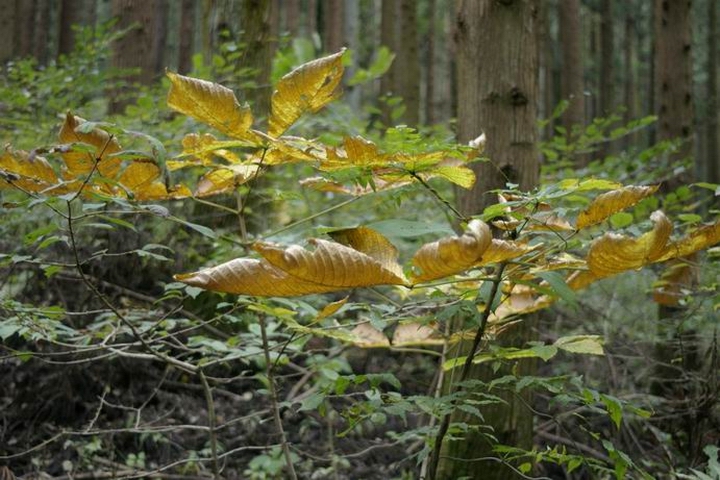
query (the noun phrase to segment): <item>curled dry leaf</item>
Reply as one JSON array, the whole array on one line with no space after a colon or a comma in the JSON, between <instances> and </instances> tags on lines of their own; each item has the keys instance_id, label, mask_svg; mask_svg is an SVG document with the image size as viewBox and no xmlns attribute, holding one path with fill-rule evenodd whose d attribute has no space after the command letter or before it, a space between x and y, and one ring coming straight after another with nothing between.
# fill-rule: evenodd
<instances>
[{"instance_id":1,"label":"curled dry leaf","mask_svg":"<svg viewBox=\"0 0 720 480\"><path fill-rule=\"evenodd\" d=\"M166 73L172 84L167 99L168 106L179 112L189 116L216 129L224 134L236 139L245 140L248 145L257 145L261 143L259 138L251 129L253 122L253 116L248 105L241 106L232 90L221 85L211 82L181 75L171 72Z\"/></svg>"},{"instance_id":2,"label":"curled dry leaf","mask_svg":"<svg viewBox=\"0 0 720 480\"><path fill-rule=\"evenodd\" d=\"M0 187L6 187L12 184L26 191L33 192L45 191L54 187L59 181L56 173L46 159L40 156L32 156L27 151L15 150L6 147L0 156ZM52 193L65 193L64 188L60 191L55 191Z\"/></svg>"},{"instance_id":3,"label":"curled dry leaf","mask_svg":"<svg viewBox=\"0 0 720 480\"><path fill-rule=\"evenodd\" d=\"M408 283L403 276L396 273L399 267L391 266L355 249L333 242L317 239L309 241L315 248L311 251L295 245L286 248L270 243L256 243L253 248L262 255L263 259L238 259L193 273L176 275L177 280L209 290L238 294L261 296L296 296L314 293L323 293L351 288L379 285L404 285Z\"/></svg>"},{"instance_id":4,"label":"curled dry leaf","mask_svg":"<svg viewBox=\"0 0 720 480\"><path fill-rule=\"evenodd\" d=\"M312 61L302 65L281 78L271 99L271 114L269 120L269 134L274 137L280 136L305 112L316 112L336 98L338 88L344 71L342 61L343 51Z\"/></svg>"},{"instance_id":5,"label":"curled dry leaf","mask_svg":"<svg viewBox=\"0 0 720 480\"><path fill-rule=\"evenodd\" d=\"M479 220L472 220L468 225L467 231L463 235L446 238L424 245L417 251L412 260L413 265L421 271L412 278L415 283L423 282L440 278L459 273L472 267L480 261L492 242L492 235L487 224Z\"/></svg>"},{"instance_id":6,"label":"curled dry leaf","mask_svg":"<svg viewBox=\"0 0 720 480\"><path fill-rule=\"evenodd\" d=\"M686 257L696 252L710 247L720 242L720 220L712 224L702 226L694 230L686 236L668 245L664 252L656 261L660 262L679 257Z\"/></svg>"},{"instance_id":7,"label":"curled dry leaf","mask_svg":"<svg viewBox=\"0 0 720 480\"><path fill-rule=\"evenodd\" d=\"M398 253L397 249L388 239L378 232L368 227L357 227L353 228L333 231L328 233L331 238L337 242L350 247L369 256L374 259L387 270L393 273L399 278L405 278L401 267L398 263Z\"/></svg>"},{"instance_id":8,"label":"curled dry leaf","mask_svg":"<svg viewBox=\"0 0 720 480\"><path fill-rule=\"evenodd\" d=\"M530 246L526 244L513 241L497 239L492 239L490 245L482 255L482 258L477 262L476 266L480 266L503 262L515 258L519 257L540 247L541 244Z\"/></svg>"},{"instance_id":9,"label":"curled dry leaf","mask_svg":"<svg viewBox=\"0 0 720 480\"><path fill-rule=\"evenodd\" d=\"M627 186L604 193L595 198L588 208L579 214L576 223L578 229L580 229L597 224L607 219L612 215L636 204L641 200L653 194L658 188L658 186Z\"/></svg>"},{"instance_id":10,"label":"curled dry leaf","mask_svg":"<svg viewBox=\"0 0 720 480\"><path fill-rule=\"evenodd\" d=\"M97 170L105 177L114 179L119 172L122 160L118 158L113 158L112 155L121 151L121 147L117 140L102 129L94 128L88 132L83 132L78 129L86 120L68 112L59 133L59 140L63 143L83 143L95 147L95 153L69 151L62 154L63 160L67 169L67 178L72 179L91 172L96 161L98 161Z\"/></svg>"},{"instance_id":11,"label":"curled dry leaf","mask_svg":"<svg viewBox=\"0 0 720 480\"><path fill-rule=\"evenodd\" d=\"M662 211L657 210L651 215L651 219L654 223L654 229L637 238L628 237L614 233L607 233L595 240L588 251L587 262L590 271L598 278L607 277L628 270L640 268L659 259L666 250L667 245L672 229L672 224Z\"/></svg>"}]
</instances>

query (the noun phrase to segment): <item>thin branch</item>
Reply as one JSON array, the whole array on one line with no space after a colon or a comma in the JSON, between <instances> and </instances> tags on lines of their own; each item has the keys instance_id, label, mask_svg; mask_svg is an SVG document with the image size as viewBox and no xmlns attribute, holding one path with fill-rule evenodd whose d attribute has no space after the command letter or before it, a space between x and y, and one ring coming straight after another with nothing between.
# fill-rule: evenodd
<instances>
[{"instance_id":1,"label":"thin branch","mask_svg":"<svg viewBox=\"0 0 720 480\"><path fill-rule=\"evenodd\" d=\"M198 369L198 374L202 384L208 409L208 421L212 462L213 478L216 480L220 478L220 472L218 458L216 427L216 423L215 406L211 389L202 369Z\"/></svg>"}]
</instances>

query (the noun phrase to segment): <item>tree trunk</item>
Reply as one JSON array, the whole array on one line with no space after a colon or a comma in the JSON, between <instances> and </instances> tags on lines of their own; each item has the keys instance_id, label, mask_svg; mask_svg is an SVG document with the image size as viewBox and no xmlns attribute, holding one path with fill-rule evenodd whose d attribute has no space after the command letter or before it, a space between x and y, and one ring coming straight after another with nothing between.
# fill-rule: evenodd
<instances>
[{"instance_id":1,"label":"tree trunk","mask_svg":"<svg viewBox=\"0 0 720 480\"><path fill-rule=\"evenodd\" d=\"M398 1L382 1L381 8L380 45L386 47L393 53L398 54L399 46L398 17L399 18ZM389 95L397 95L396 87L397 57L392 65L382 77L380 83L380 93L381 99ZM381 105L382 117L382 121L385 126L392 126L391 110L390 106L383 102Z\"/></svg>"},{"instance_id":2,"label":"tree trunk","mask_svg":"<svg viewBox=\"0 0 720 480\"><path fill-rule=\"evenodd\" d=\"M429 0L428 7L428 18L429 26L427 34L427 45L426 58L424 63L426 68L425 95L425 124L432 125L435 121L435 106L434 102L435 92L435 60L434 62L435 52L436 38L438 34L437 18L436 9L437 0Z\"/></svg>"},{"instance_id":3,"label":"tree trunk","mask_svg":"<svg viewBox=\"0 0 720 480\"><path fill-rule=\"evenodd\" d=\"M634 13L630 8L632 4L628 4L625 21L625 37L624 60L625 75L624 90L624 97L625 108L624 119L626 123L638 117L637 94L636 96L637 84L637 77L635 69L635 64L637 55L635 23L634 18ZM624 144L624 149L627 150L637 146L639 136L635 133L630 133L625 137Z\"/></svg>"},{"instance_id":4,"label":"tree trunk","mask_svg":"<svg viewBox=\"0 0 720 480\"><path fill-rule=\"evenodd\" d=\"M15 48L15 58L23 58L33 56L33 34L35 27L35 16L36 0L16 0L16 9Z\"/></svg>"},{"instance_id":5,"label":"tree trunk","mask_svg":"<svg viewBox=\"0 0 720 480\"><path fill-rule=\"evenodd\" d=\"M668 158L671 164L693 157L694 149L693 139L694 129L693 90L691 49L692 45L691 0L655 0L655 58L656 112L658 116L658 141L676 139L682 141L682 146ZM693 177L692 170L688 169L670 182L669 188L674 188L680 185L689 183Z\"/></svg>"},{"instance_id":6,"label":"tree trunk","mask_svg":"<svg viewBox=\"0 0 720 480\"><path fill-rule=\"evenodd\" d=\"M718 42L720 42L720 36L718 32L717 12L718 8L717 2L710 0L707 2L708 12L708 23L707 46L708 55L707 64L707 70L708 74L706 91L707 105L707 119L706 123L707 133L706 153L705 158L707 177L708 182L720 184L720 146L718 140L719 133L718 128L719 121L718 102Z\"/></svg>"},{"instance_id":7,"label":"tree trunk","mask_svg":"<svg viewBox=\"0 0 720 480\"><path fill-rule=\"evenodd\" d=\"M602 116L606 116L612 113L614 109L614 82L615 84L613 59L614 53L614 35L613 26L614 22L613 13L613 0L601 0L601 20L600 33L601 41L600 77L599 81L600 85L599 114Z\"/></svg>"},{"instance_id":8,"label":"tree trunk","mask_svg":"<svg viewBox=\"0 0 720 480\"><path fill-rule=\"evenodd\" d=\"M17 23L16 10L16 0L0 0L0 7L3 13L0 17L0 31L4 33L0 38L0 73L6 63L16 55L14 40L15 40L15 31Z\"/></svg>"},{"instance_id":9,"label":"tree trunk","mask_svg":"<svg viewBox=\"0 0 720 480\"><path fill-rule=\"evenodd\" d=\"M300 36L300 31L299 27L300 25L301 9L300 0L285 0L283 4L285 16L285 29L290 38L296 38Z\"/></svg>"},{"instance_id":10,"label":"tree trunk","mask_svg":"<svg viewBox=\"0 0 720 480\"><path fill-rule=\"evenodd\" d=\"M178 69L180 73L185 74L191 72L193 67L192 62L192 57L194 53L194 40L196 4L195 0L182 0L181 7L180 22L178 64Z\"/></svg>"},{"instance_id":11,"label":"tree trunk","mask_svg":"<svg viewBox=\"0 0 720 480\"><path fill-rule=\"evenodd\" d=\"M75 31L74 26L85 26L93 24L95 20L94 2L90 3L85 0L62 0L60 14L60 27L58 43L58 53L62 55L68 55L74 50L75 44Z\"/></svg>"},{"instance_id":12,"label":"tree trunk","mask_svg":"<svg viewBox=\"0 0 720 480\"><path fill-rule=\"evenodd\" d=\"M473 165L478 179L474 189L459 193L458 206L465 215L480 213L487 206L496 202L490 190L505 187L507 182L518 184L525 191L537 185L539 175L537 113L538 79L537 34L536 30L537 4L535 0L473 0L458 3L457 28L458 140L463 144L485 132L487 139L485 153L492 161ZM464 477L487 480L522 478L506 465L492 461L486 462L468 460L496 456L488 439L476 431L469 431L462 440L447 440L443 443L435 478L449 480ZM532 415L526 406L528 398L510 394L502 396L507 403L483 408L484 423L493 427L493 434L501 444L530 449L532 445ZM498 341L508 345L522 345L532 337L533 327L527 320L503 335ZM505 372L493 373L490 369L475 367L470 377L487 380ZM451 421L478 423L478 419L456 412ZM529 374L533 369L533 362L520 362L517 375Z\"/></svg>"},{"instance_id":13,"label":"tree trunk","mask_svg":"<svg viewBox=\"0 0 720 480\"><path fill-rule=\"evenodd\" d=\"M343 0L326 0L322 3L323 13L323 48L326 53L334 53L340 50L343 45Z\"/></svg>"},{"instance_id":14,"label":"tree trunk","mask_svg":"<svg viewBox=\"0 0 720 480\"><path fill-rule=\"evenodd\" d=\"M245 98L252 105L256 118L266 122L270 106L270 98L272 93L271 78L272 60L275 49L275 42L271 37L271 28L270 24L271 12L271 0L248 0L241 3L242 34L241 43L244 49L238 63L238 67L253 69L255 85L254 89L246 89Z\"/></svg>"},{"instance_id":15,"label":"tree trunk","mask_svg":"<svg viewBox=\"0 0 720 480\"><path fill-rule=\"evenodd\" d=\"M113 67L122 69L135 68L138 72L125 77L126 86L111 92L109 112L114 114L123 112L126 106L134 101L136 87L133 87L133 83L148 85L158 79L160 74L161 42L157 37L162 37L164 29L163 25L164 13L160 3L150 2L143 0L112 0L112 16L118 19L117 28L122 29L137 25L115 43L113 51L112 62Z\"/></svg>"},{"instance_id":16,"label":"tree trunk","mask_svg":"<svg viewBox=\"0 0 720 480\"><path fill-rule=\"evenodd\" d=\"M562 63L561 88L561 98L568 101L569 105L563 116L563 125L567 133L567 139L571 142L573 129L582 129L585 125L584 71L583 67L581 29L580 0L565 0L558 3L559 12L559 32ZM584 166L588 159L587 154L576 158L577 166Z\"/></svg>"},{"instance_id":17,"label":"tree trunk","mask_svg":"<svg viewBox=\"0 0 720 480\"><path fill-rule=\"evenodd\" d=\"M405 110L401 120L407 125L415 127L419 122L420 98L420 69L418 49L417 4L416 0L400 0L400 31L399 48L396 54L397 69L395 78L397 93L403 97Z\"/></svg>"}]
</instances>

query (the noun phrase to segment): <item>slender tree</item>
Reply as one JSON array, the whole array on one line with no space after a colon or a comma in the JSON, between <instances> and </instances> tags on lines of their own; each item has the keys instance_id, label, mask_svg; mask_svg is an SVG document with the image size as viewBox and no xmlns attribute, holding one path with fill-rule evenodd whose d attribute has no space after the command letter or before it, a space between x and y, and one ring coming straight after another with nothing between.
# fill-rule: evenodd
<instances>
[{"instance_id":1,"label":"slender tree","mask_svg":"<svg viewBox=\"0 0 720 480\"><path fill-rule=\"evenodd\" d=\"M537 114L538 80L537 34L536 30L537 4L535 0L473 0L458 2L457 25L458 138L463 144L485 132L487 139L485 153L491 160L473 165L478 179L474 188L457 196L459 209L465 215L477 214L496 200L491 190L505 187L507 183L518 184L521 189L530 191L537 183L539 174ZM495 457L490 444L480 431L470 430L460 439L446 439L442 446L433 478L448 480L468 477L487 480L516 478L515 471L501 463L475 460ZM499 443L529 449L532 445L532 416L527 406L528 398L508 394L504 399L507 403L493 405L483 409L484 423L491 426ZM531 336L533 328L527 319L498 339L505 344L524 344ZM455 411L452 421L478 424L478 418ZM471 378L488 379L496 374L486 369L475 367ZM518 376L532 371L532 363L520 363Z\"/></svg>"},{"instance_id":2,"label":"slender tree","mask_svg":"<svg viewBox=\"0 0 720 480\"><path fill-rule=\"evenodd\" d=\"M405 111L401 120L411 126L416 126L419 122L420 100L420 72L417 15L417 2L413 0L400 0L400 31L399 48L397 52L396 88L398 92L404 99Z\"/></svg>"},{"instance_id":3,"label":"slender tree","mask_svg":"<svg viewBox=\"0 0 720 480\"><path fill-rule=\"evenodd\" d=\"M399 33L398 28L399 8L399 3L395 1L386 1L381 3L380 44L386 47L396 54L399 49ZM396 89L397 61L394 63L381 79L380 84L380 91L381 97L398 93ZM391 114L391 110L387 104L381 104L383 124L388 125L392 124Z\"/></svg>"},{"instance_id":4,"label":"slender tree","mask_svg":"<svg viewBox=\"0 0 720 480\"><path fill-rule=\"evenodd\" d=\"M329 53L337 52L343 45L343 32L344 28L343 7L343 0L327 0L321 3L322 7L323 21L323 49Z\"/></svg>"},{"instance_id":5,"label":"slender tree","mask_svg":"<svg viewBox=\"0 0 720 480\"><path fill-rule=\"evenodd\" d=\"M637 39L635 19L635 14L632 1L626 4L624 32L624 68L625 72L624 79L624 104L625 108L624 117L626 123L638 116L637 81L636 67L637 49ZM626 150L633 146L637 145L638 137L634 132L625 137L624 146Z\"/></svg>"},{"instance_id":6,"label":"slender tree","mask_svg":"<svg viewBox=\"0 0 720 480\"><path fill-rule=\"evenodd\" d=\"M615 83L614 54L614 27L615 19L613 16L613 0L601 0L600 25L600 53L599 104L598 113L604 117L613 112L614 107Z\"/></svg>"},{"instance_id":7,"label":"slender tree","mask_svg":"<svg viewBox=\"0 0 720 480\"><path fill-rule=\"evenodd\" d=\"M75 29L78 26L85 26L93 24L95 20L95 7L94 3L87 0L62 0L60 7L60 25L58 43L58 53L67 55L72 52L75 46Z\"/></svg>"},{"instance_id":8,"label":"slender tree","mask_svg":"<svg viewBox=\"0 0 720 480\"><path fill-rule=\"evenodd\" d=\"M0 17L0 31L4 32L0 39L0 71L5 63L13 58L15 54L15 30L17 22L16 13L16 0L0 0L0 7L3 13Z\"/></svg>"},{"instance_id":9,"label":"slender tree","mask_svg":"<svg viewBox=\"0 0 720 480\"><path fill-rule=\"evenodd\" d=\"M192 70L192 58L194 51L194 38L196 10L195 7L197 3L193 0L182 0L180 11L179 40L178 65L178 69L180 73L186 74Z\"/></svg>"},{"instance_id":10,"label":"slender tree","mask_svg":"<svg viewBox=\"0 0 720 480\"><path fill-rule=\"evenodd\" d=\"M270 99L272 92L271 81L272 59L274 55L276 43L271 34L271 13L272 2L268 0L248 0L241 3L241 17L242 27L241 42L243 46L243 51L238 63L239 67L254 69L255 88L245 92L247 100L252 104L258 115L269 112Z\"/></svg>"},{"instance_id":11,"label":"slender tree","mask_svg":"<svg viewBox=\"0 0 720 480\"><path fill-rule=\"evenodd\" d=\"M720 147L718 139L719 132L718 127L720 114L718 110L718 44L720 37L717 18L718 12L717 2L710 0L707 3L708 30L707 39L707 85L706 89L707 107L706 135L707 139L705 160L708 181L713 183L720 184Z\"/></svg>"},{"instance_id":12,"label":"slender tree","mask_svg":"<svg viewBox=\"0 0 720 480\"><path fill-rule=\"evenodd\" d=\"M585 124L585 113L584 76L581 31L580 0L565 0L558 3L560 48L562 65L561 84L561 98L569 102L568 107L563 116L563 125L567 133L568 140L571 140L572 129L583 128ZM582 164L586 162L587 156L577 158L578 163Z\"/></svg>"}]
</instances>

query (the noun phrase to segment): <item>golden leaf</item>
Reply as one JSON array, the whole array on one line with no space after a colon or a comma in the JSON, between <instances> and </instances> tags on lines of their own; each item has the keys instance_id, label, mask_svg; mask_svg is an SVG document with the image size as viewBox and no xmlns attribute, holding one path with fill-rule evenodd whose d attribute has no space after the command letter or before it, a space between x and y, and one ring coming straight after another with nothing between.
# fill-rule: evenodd
<instances>
[{"instance_id":1,"label":"golden leaf","mask_svg":"<svg viewBox=\"0 0 720 480\"><path fill-rule=\"evenodd\" d=\"M343 51L307 63L295 69L280 79L272 96L271 103L271 114L269 118L269 134L274 137L281 136L305 111L316 112L335 99L337 89L342 78L343 70L342 59Z\"/></svg>"},{"instance_id":2,"label":"golden leaf","mask_svg":"<svg viewBox=\"0 0 720 480\"><path fill-rule=\"evenodd\" d=\"M166 165L170 171L193 166L211 166L215 165L215 157L219 157L230 163L240 163L242 160L233 152L226 149L228 148L241 146L238 141L221 141L211 134L200 134L191 133L184 136L182 141L183 149L182 155L191 157L178 160L169 160Z\"/></svg>"},{"instance_id":3,"label":"golden leaf","mask_svg":"<svg viewBox=\"0 0 720 480\"><path fill-rule=\"evenodd\" d=\"M703 250L720 242L720 221L710 225L705 225L694 230L688 235L668 245L663 253L656 261L660 262L679 257L685 257L700 250Z\"/></svg>"},{"instance_id":4,"label":"golden leaf","mask_svg":"<svg viewBox=\"0 0 720 480\"><path fill-rule=\"evenodd\" d=\"M330 316L331 316L341 309L347 302L350 296L347 296L342 299L338 301L332 302L326 305L318 314L315 319L315 321L319 321Z\"/></svg>"},{"instance_id":5,"label":"golden leaf","mask_svg":"<svg viewBox=\"0 0 720 480\"><path fill-rule=\"evenodd\" d=\"M658 186L625 186L625 187L604 193L595 198L588 208L579 214L576 223L578 229L584 228L602 222L612 215L636 204L641 200L653 194L658 188Z\"/></svg>"},{"instance_id":6,"label":"golden leaf","mask_svg":"<svg viewBox=\"0 0 720 480\"><path fill-rule=\"evenodd\" d=\"M587 262L589 269L596 277L601 278L609 276L628 270L640 268L659 259L665 250L672 230L672 224L662 211L657 210L650 216L655 225L652 230L637 238L632 238L614 233L607 233L595 240L588 251Z\"/></svg>"},{"instance_id":7,"label":"golden leaf","mask_svg":"<svg viewBox=\"0 0 720 480\"><path fill-rule=\"evenodd\" d=\"M11 184L30 192L39 192L47 190L58 184L59 180L54 170L44 157L30 155L27 151L13 150L7 146L0 156L0 186L5 187Z\"/></svg>"},{"instance_id":8,"label":"golden leaf","mask_svg":"<svg viewBox=\"0 0 720 480\"><path fill-rule=\"evenodd\" d=\"M473 170L463 165L439 165L430 170L430 176L443 178L454 184L466 189L472 188L476 181L476 176Z\"/></svg>"},{"instance_id":9,"label":"golden leaf","mask_svg":"<svg viewBox=\"0 0 720 480\"><path fill-rule=\"evenodd\" d=\"M436 279L459 273L472 267L479 261L492 242L492 237L489 226L480 220L472 220L468 225L467 231L461 236L448 237L422 246L416 253L412 260L413 265L420 269L420 274L413 276L413 282L417 283Z\"/></svg>"},{"instance_id":10,"label":"golden leaf","mask_svg":"<svg viewBox=\"0 0 720 480\"><path fill-rule=\"evenodd\" d=\"M596 281L599 278L589 270L576 270L569 275L566 281L567 285L573 290L580 290L585 288Z\"/></svg>"},{"instance_id":11,"label":"golden leaf","mask_svg":"<svg viewBox=\"0 0 720 480\"><path fill-rule=\"evenodd\" d=\"M221 85L211 82L181 75L171 72L166 72L172 84L167 99L168 106L216 129L224 134L236 139L245 140L249 146L260 144L260 138L250 130L253 123L253 117L250 109L247 105L241 106L232 90Z\"/></svg>"},{"instance_id":12,"label":"golden leaf","mask_svg":"<svg viewBox=\"0 0 720 480\"><path fill-rule=\"evenodd\" d=\"M240 165L230 165L212 170L208 172L199 179L195 193L196 197L205 197L219 194L227 192L242 184L254 178L258 171L258 166L253 164L249 165Z\"/></svg>"},{"instance_id":13,"label":"golden leaf","mask_svg":"<svg viewBox=\"0 0 720 480\"><path fill-rule=\"evenodd\" d=\"M64 143L83 143L95 147L95 153L72 151L62 154L69 178L72 179L91 172L96 161L98 161L97 169L103 177L114 179L120 171L122 160L110 156L121 151L121 145L103 129L93 128L88 134L77 130L86 120L68 112L59 133L59 140Z\"/></svg>"},{"instance_id":14,"label":"golden leaf","mask_svg":"<svg viewBox=\"0 0 720 480\"><path fill-rule=\"evenodd\" d=\"M497 239L492 239L490 244L476 264L476 266L481 266L490 264L503 262L523 255L540 247L540 245L529 246L525 244L512 241Z\"/></svg>"},{"instance_id":15,"label":"golden leaf","mask_svg":"<svg viewBox=\"0 0 720 480\"><path fill-rule=\"evenodd\" d=\"M398 277L404 279L404 274L401 266L397 263L398 257L398 253L397 249L388 239L378 232L368 227L359 227L333 231L327 234L337 242L350 247L369 256L374 259L387 270L393 273Z\"/></svg>"},{"instance_id":16,"label":"golden leaf","mask_svg":"<svg viewBox=\"0 0 720 480\"><path fill-rule=\"evenodd\" d=\"M296 245L284 249L274 244L257 242L254 247L269 263L296 278L325 286L332 287L336 290L377 285L406 285L407 281L402 274L399 266L384 260L389 258L390 254L384 255L384 259L379 260L367 254L338 243L317 239L312 239L308 242L316 248L312 252Z\"/></svg>"}]
</instances>

